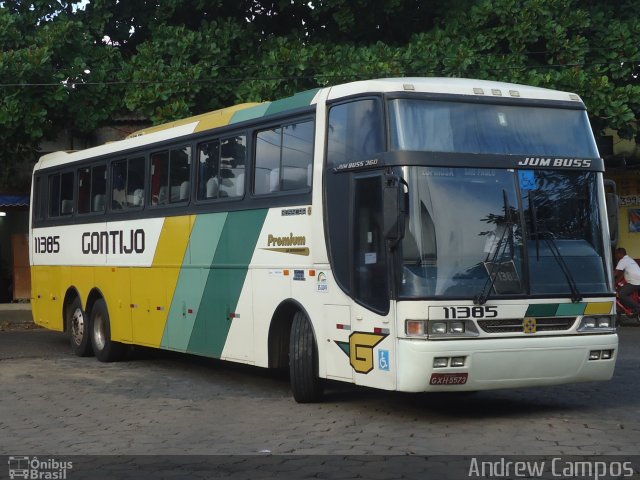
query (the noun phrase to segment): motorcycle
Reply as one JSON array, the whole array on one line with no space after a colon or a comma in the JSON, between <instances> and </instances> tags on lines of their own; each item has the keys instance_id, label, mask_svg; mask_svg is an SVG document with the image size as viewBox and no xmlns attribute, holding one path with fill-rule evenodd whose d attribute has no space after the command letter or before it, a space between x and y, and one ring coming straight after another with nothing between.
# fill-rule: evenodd
<instances>
[{"instance_id":1,"label":"motorcycle","mask_svg":"<svg viewBox=\"0 0 640 480\"><path fill-rule=\"evenodd\" d=\"M627 283L623 280L616 284L616 323L621 326L640 326L640 319L638 315L633 313L632 309L625 306L620 300L619 293L620 288ZM634 291L631 296L632 300L637 303L640 303L640 295L638 291Z\"/></svg>"}]
</instances>

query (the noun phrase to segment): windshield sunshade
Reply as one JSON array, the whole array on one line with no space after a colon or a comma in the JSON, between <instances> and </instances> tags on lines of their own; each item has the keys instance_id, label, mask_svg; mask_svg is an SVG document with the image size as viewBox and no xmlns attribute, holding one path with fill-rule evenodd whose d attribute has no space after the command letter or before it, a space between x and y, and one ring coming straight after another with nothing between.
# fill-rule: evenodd
<instances>
[{"instance_id":1,"label":"windshield sunshade","mask_svg":"<svg viewBox=\"0 0 640 480\"><path fill-rule=\"evenodd\" d=\"M403 150L497 154L546 155L561 155L596 158L598 154L592 137L587 115L584 110L526 106L514 106L406 99L397 99L389 101L389 114L392 150Z\"/></svg>"}]
</instances>

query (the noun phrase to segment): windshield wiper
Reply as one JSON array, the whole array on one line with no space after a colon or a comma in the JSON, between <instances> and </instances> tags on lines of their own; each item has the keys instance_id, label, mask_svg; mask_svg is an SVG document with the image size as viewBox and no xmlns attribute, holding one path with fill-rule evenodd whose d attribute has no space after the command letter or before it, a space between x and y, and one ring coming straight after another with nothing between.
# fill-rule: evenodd
<instances>
[{"instance_id":1,"label":"windshield wiper","mask_svg":"<svg viewBox=\"0 0 640 480\"><path fill-rule=\"evenodd\" d=\"M571 299L573 303L581 302L582 298L576 283L570 270L558 248L554 238L551 236L550 232L542 232L548 234L544 239L549 247L550 250L561 269L566 279L572 295Z\"/></svg>"},{"instance_id":2,"label":"windshield wiper","mask_svg":"<svg viewBox=\"0 0 640 480\"><path fill-rule=\"evenodd\" d=\"M581 302L582 298L581 294L570 270L558 248L554 238L550 232L545 230L540 231L538 228L537 211L530 192L529 193L529 205L532 222L533 230L532 232L535 237L536 245L536 258L538 262L540 258L539 253L539 239L541 235L547 244L554 258L555 259L564 275L571 292L571 299L573 303Z\"/></svg>"},{"instance_id":3,"label":"windshield wiper","mask_svg":"<svg viewBox=\"0 0 640 480\"><path fill-rule=\"evenodd\" d=\"M497 261L501 258L507 246L511 244L513 254L513 222L511 216L511 208L508 199L508 193L503 188L503 198L505 217L504 229L501 236L496 245L494 253L490 261L491 267L488 272L488 277L481 291L473 299L474 304L479 305L485 304L489 297L491 291L494 286L497 276L503 265ZM509 233L509 240L506 240L507 233ZM489 253L486 260L489 261Z\"/></svg>"}]
</instances>

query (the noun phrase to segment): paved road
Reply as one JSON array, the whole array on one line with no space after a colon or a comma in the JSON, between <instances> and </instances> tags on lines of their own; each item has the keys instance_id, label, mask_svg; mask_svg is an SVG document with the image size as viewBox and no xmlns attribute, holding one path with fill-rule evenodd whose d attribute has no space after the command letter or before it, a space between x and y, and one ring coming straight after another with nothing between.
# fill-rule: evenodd
<instances>
[{"instance_id":1,"label":"paved road","mask_svg":"<svg viewBox=\"0 0 640 480\"><path fill-rule=\"evenodd\" d=\"M481 392L472 395L410 394L377 391L340 384L331 384L324 404L298 405L291 398L287 378L258 369L165 352L136 351L128 361L104 365L92 358L77 358L69 352L66 336L51 331L17 329L0 333L0 455L46 454L51 455L162 455L259 454L368 455L484 455L638 455L640 439L640 328L624 327L620 330L621 349L615 375L611 382L528 389Z\"/></svg>"}]
</instances>

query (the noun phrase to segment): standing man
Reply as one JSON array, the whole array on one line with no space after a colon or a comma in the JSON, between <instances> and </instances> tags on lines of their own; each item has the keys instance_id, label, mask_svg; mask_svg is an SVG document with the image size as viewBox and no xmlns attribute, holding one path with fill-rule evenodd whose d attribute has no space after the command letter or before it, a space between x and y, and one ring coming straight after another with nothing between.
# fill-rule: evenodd
<instances>
[{"instance_id":1,"label":"standing man","mask_svg":"<svg viewBox=\"0 0 640 480\"><path fill-rule=\"evenodd\" d=\"M640 291L640 267L635 260L628 256L625 248L617 248L615 254L617 262L615 273L615 277L616 283L620 282L623 278L627 283L618 290L621 303L633 311L633 315L640 315L640 305L632 300L631 296L634 291Z\"/></svg>"}]
</instances>

